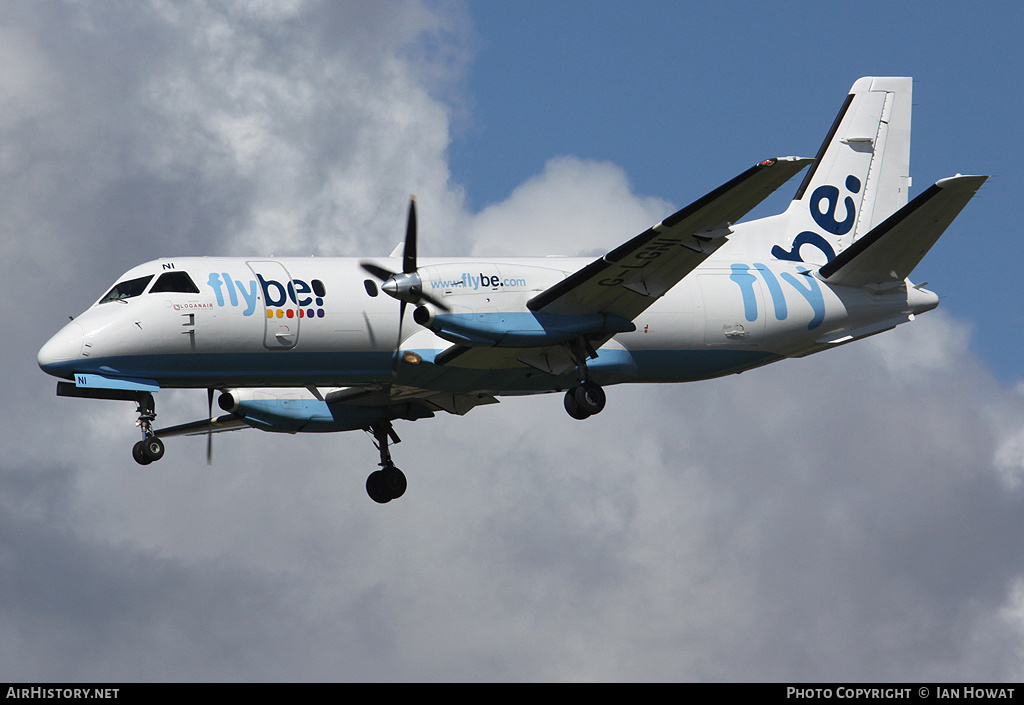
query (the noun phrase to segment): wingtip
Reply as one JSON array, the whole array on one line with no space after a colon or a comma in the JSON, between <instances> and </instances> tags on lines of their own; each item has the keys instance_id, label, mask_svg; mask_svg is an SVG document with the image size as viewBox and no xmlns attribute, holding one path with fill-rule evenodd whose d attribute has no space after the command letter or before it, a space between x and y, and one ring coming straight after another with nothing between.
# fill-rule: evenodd
<instances>
[{"instance_id":1,"label":"wingtip","mask_svg":"<svg viewBox=\"0 0 1024 705\"><path fill-rule=\"evenodd\" d=\"M942 188L949 188L978 189L989 177L989 175L963 175L958 173L954 176L941 179L935 182L935 186Z\"/></svg>"},{"instance_id":2,"label":"wingtip","mask_svg":"<svg viewBox=\"0 0 1024 705\"><path fill-rule=\"evenodd\" d=\"M766 159L758 163L758 166L768 167L780 162L784 162L799 165L807 165L815 160L812 158L793 156L785 156Z\"/></svg>"}]
</instances>

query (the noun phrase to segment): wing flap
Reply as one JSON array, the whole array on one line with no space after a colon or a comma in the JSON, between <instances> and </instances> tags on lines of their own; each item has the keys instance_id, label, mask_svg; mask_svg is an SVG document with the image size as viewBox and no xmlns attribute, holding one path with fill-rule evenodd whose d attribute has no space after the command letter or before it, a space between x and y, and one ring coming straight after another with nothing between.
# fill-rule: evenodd
<instances>
[{"instance_id":1,"label":"wing flap","mask_svg":"<svg viewBox=\"0 0 1024 705\"><path fill-rule=\"evenodd\" d=\"M732 225L813 160L798 156L766 160L752 167L718 188L531 299L527 305L531 311L561 314L613 313L632 320L700 264L726 241Z\"/></svg>"},{"instance_id":2,"label":"wing flap","mask_svg":"<svg viewBox=\"0 0 1024 705\"><path fill-rule=\"evenodd\" d=\"M902 283L970 200L988 177L958 175L937 182L820 268L819 274L828 284L856 287L874 286L883 288Z\"/></svg>"}]
</instances>

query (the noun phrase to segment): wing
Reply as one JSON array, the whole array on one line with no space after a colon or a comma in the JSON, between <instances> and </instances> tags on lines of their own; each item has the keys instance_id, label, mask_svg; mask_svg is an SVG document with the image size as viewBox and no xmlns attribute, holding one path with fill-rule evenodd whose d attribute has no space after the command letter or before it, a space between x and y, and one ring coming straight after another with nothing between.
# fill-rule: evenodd
<instances>
[{"instance_id":1,"label":"wing","mask_svg":"<svg viewBox=\"0 0 1024 705\"><path fill-rule=\"evenodd\" d=\"M787 157L762 161L718 188L531 299L527 305L531 311L561 314L614 313L632 320L707 258L725 242L733 224L813 160L799 157Z\"/></svg>"}]
</instances>

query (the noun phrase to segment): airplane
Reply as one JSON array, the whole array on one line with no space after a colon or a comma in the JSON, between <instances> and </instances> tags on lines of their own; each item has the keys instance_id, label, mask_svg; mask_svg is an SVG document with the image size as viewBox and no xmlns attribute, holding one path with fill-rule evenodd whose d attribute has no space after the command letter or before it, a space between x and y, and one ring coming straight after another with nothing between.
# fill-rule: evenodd
<instances>
[{"instance_id":1,"label":"airplane","mask_svg":"<svg viewBox=\"0 0 1024 705\"><path fill-rule=\"evenodd\" d=\"M45 343L37 355L40 369L58 378L57 396L135 401L142 438L132 448L133 459L144 466L164 456L164 438L206 434L209 463L212 433L250 427L278 433L368 431L380 455L379 468L367 477L366 491L381 504L403 496L408 481L392 460L389 446L400 441L392 422L427 419L442 411L458 415L510 395L562 393L565 412L580 421L603 411L607 386L625 383L669 383L710 379L824 351L889 330L937 306L938 296L907 277L988 177L956 175L938 180L910 201L911 77L866 77L855 81L815 158L785 157L764 160L599 258L418 258L415 199L410 202L404 242L386 258L177 257L160 259L129 269L102 297ZM195 422L155 430L154 393L171 388L206 389L208 415ZM808 166L793 199L781 214L738 222L764 199ZM213 415L214 396L224 414Z\"/></svg>"}]
</instances>

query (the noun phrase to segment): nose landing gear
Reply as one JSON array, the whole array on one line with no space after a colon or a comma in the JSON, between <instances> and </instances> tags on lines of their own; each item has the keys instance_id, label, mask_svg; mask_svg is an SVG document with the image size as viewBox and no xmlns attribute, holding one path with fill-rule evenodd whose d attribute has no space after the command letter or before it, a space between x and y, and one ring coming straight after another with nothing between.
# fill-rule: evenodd
<instances>
[{"instance_id":1,"label":"nose landing gear","mask_svg":"<svg viewBox=\"0 0 1024 705\"><path fill-rule=\"evenodd\" d=\"M162 458L164 454L164 443L153 433L152 424L156 417L154 400L152 394L147 393L138 397L138 406L137 410L139 417L137 424L141 429L143 434L143 439L137 442L132 449L133 458L139 465L147 465Z\"/></svg>"}]
</instances>

